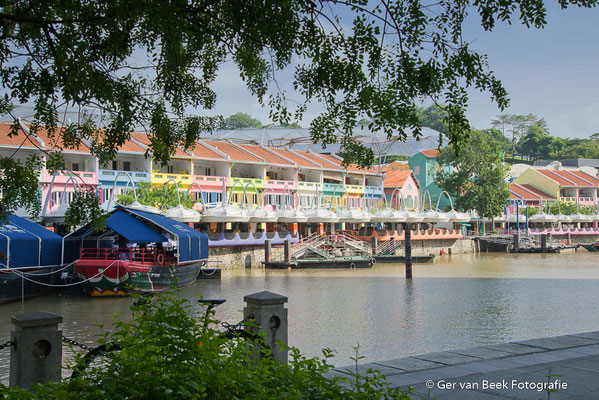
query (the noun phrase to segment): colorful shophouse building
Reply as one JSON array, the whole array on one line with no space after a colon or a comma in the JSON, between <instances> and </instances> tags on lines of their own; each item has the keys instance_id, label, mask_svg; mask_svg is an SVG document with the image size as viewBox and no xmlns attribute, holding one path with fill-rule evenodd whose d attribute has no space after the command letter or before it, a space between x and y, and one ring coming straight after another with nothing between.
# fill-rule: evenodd
<instances>
[{"instance_id":1,"label":"colorful shophouse building","mask_svg":"<svg viewBox=\"0 0 599 400\"><path fill-rule=\"evenodd\" d=\"M321 191L327 201L343 205L349 198L350 204L359 205L364 196L379 197L383 195L382 174L352 166L344 168L339 157L298 150L241 144L225 141L198 140L193 148L186 150L178 148L167 164L163 165L156 162L148 151L150 143L148 136L142 133L132 133L130 138L118 151L115 159L105 165L100 165L89 149L89 144L82 143L74 150L64 150L65 170L71 171L80 186L95 188L103 203L110 199L114 187L117 195L131 185L128 174L136 185L143 181L149 181L156 185L163 185L171 180L175 180L181 191L190 191L197 200L202 192L204 202L224 201L223 193L232 192L230 201L241 202L244 190L248 195L247 201L253 205L267 195L267 203L276 208L286 204L293 205L301 199L303 205L309 206L315 197L315 192ZM44 158L44 152L51 151L57 147L43 131L37 136L31 134L28 139L23 133L13 138L8 137L9 124L0 124L0 154L9 155L16 151L16 158L24 159L30 154L39 154ZM55 178L50 201L51 208L60 203L61 193L66 192L66 202L70 202L74 190L67 172L60 171ZM52 176L43 168L40 177L42 197L46 198Z\"/></svg>"},{"instance_id":2,"label":"colorful shophouse building","mask_svg":"<svg viewBox=\"0 0 599 400\"><path fill-rule=\"evenodd\" d=\"M427 190L430 195L433 208L437 205L437 202L443 190L435 183L435 177L440 167L436 159L439 153L437 150L425 150L416 154L409 158L409 162L410 168L420 183L420 196L427 204L425 208L427 208L429 203L428 196L424 197ZM450 201L444 194L439 202L439 209L446 209L451 207ZM451 172L451 168L448 166L443 168L445 168L446 172ZM455 203L455 199L451 200Z\"/></svg>"},{"instance_id":3,"label":"colorful shophouse building","mask_svg":"<svg viewBox=\"0 0 599 400\"><path fill-rule=\"evenodd\" d=\"M599 179L584 172L575 170L555 169L529 168L516 179L512 182L520 185L527 185L548 195L560 201L577 203L583 206L597 206L597 191L599 188Z\"/></svg>"}]
</instances>

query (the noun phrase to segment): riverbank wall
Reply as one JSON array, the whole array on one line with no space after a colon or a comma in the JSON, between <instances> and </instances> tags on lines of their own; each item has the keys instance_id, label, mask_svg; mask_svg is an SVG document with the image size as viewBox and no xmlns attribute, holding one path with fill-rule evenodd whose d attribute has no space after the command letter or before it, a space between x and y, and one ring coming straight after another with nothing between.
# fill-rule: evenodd
<instances>
[{"instance_id":1,"label":"riverbank wall","mask_svg":"<svg viewBox=\"0 0 599 400\"><path fill-rule=\"evenodd\" d=\"M210 260L216 261L221 269L226 269L261 268L265 259L264 250L264 246L237 246L233 247L210 247ZM412 240L412 256L438 255L442 253L454 254L473 253L475 249L473 240L466 238L461 238L457 239L438 239L416 240ZM280 258L282 259L283 246L273 246L273 260ZM397 249L397 254L401 255L405 254L405 249L403 241L401 247Z\"/></svg>"}]
</instances>

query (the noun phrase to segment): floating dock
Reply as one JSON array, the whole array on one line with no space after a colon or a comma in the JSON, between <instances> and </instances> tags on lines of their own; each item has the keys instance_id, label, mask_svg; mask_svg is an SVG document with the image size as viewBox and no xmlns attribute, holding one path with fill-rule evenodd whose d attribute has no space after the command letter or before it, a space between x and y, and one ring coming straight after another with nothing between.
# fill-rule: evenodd
<instances>
[{"instance_id":1,"label":"floating dock","mask_svg":"<svg viewBox=\"0 0 599 400\"><path fill-rule=\"evenodd\" d=\"M378 262L376 263L405 263L406 261L405 256L395 255L376 255L372 257ZM432 263L435 257L433 254L428 256L412 256L412 263Z\"/></svg>"},{"instance_id":2,"label":"floating dock","mask_svg":"<svg viewBox=\"0 0 599 400\"><path fill-rule=\"evenodd\" d=\"M377 262L369 257L339 257L337 258L306 258L292 261L288 263L284 262L264 262L265 268L276 269L304 269L313 268L328 269L347 268L351 269L356 268L370 268Z\"/></svg>"}]
</instances>

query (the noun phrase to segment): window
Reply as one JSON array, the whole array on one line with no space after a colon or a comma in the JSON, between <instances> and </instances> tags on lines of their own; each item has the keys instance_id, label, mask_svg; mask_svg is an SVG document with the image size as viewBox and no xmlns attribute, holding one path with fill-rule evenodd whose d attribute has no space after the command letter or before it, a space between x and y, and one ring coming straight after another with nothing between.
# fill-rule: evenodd
<instances>
[{"instance_id":1,"label":"window","mask_svg":"<svg viewBox=\"0 0 599 400\"><path fill-rule=\"evenodd\" d=\"M167 168L167 173L172 174L174 170L174 167L172 165L168 165Z\"/></svg>"},{"instance_id":2,"label":"window","mask_svg":"<svg viewBox=\"0 0 599 400\"><path fill-rule=\"evenodd\" d=\"M115 160L113 160L112 163L112 170L118 170L118 162Z\"/></svg>"},{"instance_id":3,"label":"window","mask_svg":"<svg viewBox=\"0 0 599 400\"><path fill-rule=\"evenodd\" d=\"M211 176L213 175L212 170L212 168L207 167L206 169L205 167L204 175L207 176Z\"/></svg>"},{"instance_id":4,"label":"window","mask_svg":"<svg viewBox=\"0 0 599 400\"><path fill-rule=\"evenodd\" d=\"M131 167L130 162L125 162L127 161L123 162L123 170L126 171L130 171L131 169Z\"/></svg>"},{"instance_id":5,"label":"window","mask_svg":"<svg viewBox=\"0 0 599 400\"><path fill-rule=\"evenodd\" d=\"M411 185L409 182L407 187L410 192L412 189Z\"/></svg>"},{"instance_id":6,"label":"window","mask_svg":"<svg viewBox=\"0 0 599 400\"><path fill-rule=\"evenodd\" d=\"M79 164L77 163L72 163L72 171L79 171Z\"/></svg>"}]
</instances>

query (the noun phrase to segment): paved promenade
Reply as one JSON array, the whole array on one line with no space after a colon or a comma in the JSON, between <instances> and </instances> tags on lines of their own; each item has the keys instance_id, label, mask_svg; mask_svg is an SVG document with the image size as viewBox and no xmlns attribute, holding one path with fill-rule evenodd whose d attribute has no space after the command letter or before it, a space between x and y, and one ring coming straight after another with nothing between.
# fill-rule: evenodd
<instances>
[{"instance_id":1,"label":"paved promenade","mask_svg":"<svg viewBox=\"0 0 599 400\"><path fill-rule=\"evenodd\" d=\"M593 332L522 341L458 350L433 353L359 365L357 370L364 375L370 368L378 370L387 376L387 381L396 387L406 388L412 387L413 399L548 399L547 389L554 389L558 391L550 394L550 399L599 399L599 331ZM339 376L349 376L347 371L356 371L355 366L337 368L333 373Z\"/></svg>"}]
</instances>

